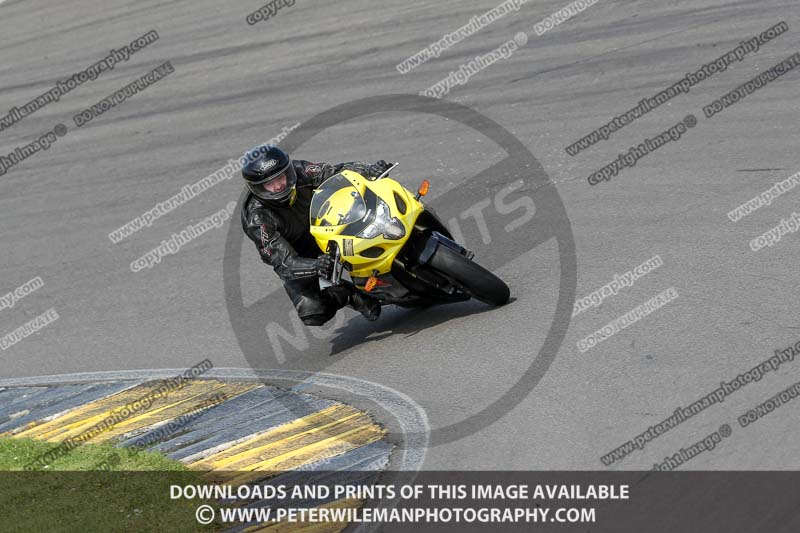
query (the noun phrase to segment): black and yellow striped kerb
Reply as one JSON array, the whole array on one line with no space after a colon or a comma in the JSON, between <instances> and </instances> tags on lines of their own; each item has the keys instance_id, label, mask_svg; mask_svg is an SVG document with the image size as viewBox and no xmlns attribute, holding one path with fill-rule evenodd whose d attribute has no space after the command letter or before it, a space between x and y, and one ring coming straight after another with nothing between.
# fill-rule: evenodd
<instances>
[{"instance_id":1,"label":"black and yellow striped kerb","mask_svg":"<svg viewBox=\"0 0 800 533\"><path fill-rule=\"evenodd\" d=\"M180 388L164 391L161 381L119 381L98 383L0 388L0 435L16 438L30 438L73 446L85 443L109 442L117 446L159 451L193 469L208 471L209 482L242 483L287 477L298 471L349 471L375 474L387 467L391 451L385 429L376 424L368 414L344 404L298 392L252 382L233 382L211 379L193 379L185 382ZM264 524L251 526L247 531L294 531L299 524ZM347 524L305 524L309 531L339 531ZM354 506L350 501L314 501L303 503L308 506Z\"/></svg>"}]
</instances>

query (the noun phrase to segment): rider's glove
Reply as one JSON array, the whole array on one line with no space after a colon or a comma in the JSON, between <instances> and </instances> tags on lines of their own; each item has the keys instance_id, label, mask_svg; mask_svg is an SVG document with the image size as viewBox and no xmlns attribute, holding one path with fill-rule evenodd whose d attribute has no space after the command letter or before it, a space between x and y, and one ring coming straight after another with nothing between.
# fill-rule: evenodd
<instances>
[{"instance_id":1,"label":"rider's glove","mask_svg":"<svg viewBox=\"0 0 800 533\"><path fill-rule=\"evenodd\" d=\"M383 160L380 160L370 165L370 173L372 174L371 178L373 179L380 175L391 167L392 165Z\"/></svg>"},{"instance_id":2,"label":"rider's glove","mask_svg":"<svg viewBox=\"0 0 800 533\"><path fill-rule=\"evenodd\" d=\"M327 255L320 255L317 260L317 272L319 276L325 279L330 280L333 273L335 262L334 258L332 256L325 254Z\"/></svg>"}]
</instances>

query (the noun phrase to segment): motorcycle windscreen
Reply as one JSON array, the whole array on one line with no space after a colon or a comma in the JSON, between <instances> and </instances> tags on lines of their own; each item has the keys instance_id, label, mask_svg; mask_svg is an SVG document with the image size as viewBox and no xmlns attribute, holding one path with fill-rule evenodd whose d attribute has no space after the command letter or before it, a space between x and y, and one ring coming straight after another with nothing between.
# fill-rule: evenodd
<instances>
[{"instance_id":1,"label":"motorcycle windscreen","mask_svg":"<svg viewBox=\"0 0 800 533\"><path fill-rule=\"evenodd\" d=\"M337 226L346 225L364 219L367 210L364 199L359 191L347 178L340 174L336 174L324 182L316 189L312 198L310 209L310 222L312 226Z\"/></svg>"}]
</instances>

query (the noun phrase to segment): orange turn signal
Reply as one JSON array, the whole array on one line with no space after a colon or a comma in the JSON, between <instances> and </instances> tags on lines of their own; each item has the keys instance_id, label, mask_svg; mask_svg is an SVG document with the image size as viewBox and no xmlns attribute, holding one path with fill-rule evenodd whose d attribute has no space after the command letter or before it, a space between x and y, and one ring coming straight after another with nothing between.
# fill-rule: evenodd
<instances>
[{"instance_id":1,"label":"orange turn signal","mask_svg":"<svg viewBox=\"0 0 800 533\"><path fill-rule=\"evenodd\" d=\"M418 192L417 191L419 197L424 196L428 194L430 184L428 180L426 179L427 180L423 180L419 187Z\"/></svg>"},{"instance_id":2,"label":"orange turn signal","mask_svg":"<svg viewBox=\"0 0 800 533\"><path fill-rule=\"evenodd\" d=\"M378 278L373 275L369 277L365 285L364 289L366 292L370 292L375 288L378 283Z\"/></svg>"}]
</instances>

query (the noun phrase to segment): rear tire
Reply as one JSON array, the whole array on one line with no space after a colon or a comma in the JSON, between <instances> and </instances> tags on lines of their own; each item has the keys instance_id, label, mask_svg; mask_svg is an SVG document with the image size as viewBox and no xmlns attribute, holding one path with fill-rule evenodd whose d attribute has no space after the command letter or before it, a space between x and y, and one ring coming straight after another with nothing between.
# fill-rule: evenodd
<instances>
[{"instance_id":1,"label":"rear tire","mask_svg":"<svg viewBox=\"0 0 800 533\"><path fill-rule=\"evenodd\" d=\"M490 305L499 306L506 304L510 297L510 291L507 285L499 278L489 271L447 246L440 245L430 259L428 263L431 267L464 286L471 296L480 301Z\"/></svg>"}]
</instances>

